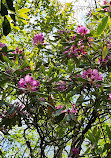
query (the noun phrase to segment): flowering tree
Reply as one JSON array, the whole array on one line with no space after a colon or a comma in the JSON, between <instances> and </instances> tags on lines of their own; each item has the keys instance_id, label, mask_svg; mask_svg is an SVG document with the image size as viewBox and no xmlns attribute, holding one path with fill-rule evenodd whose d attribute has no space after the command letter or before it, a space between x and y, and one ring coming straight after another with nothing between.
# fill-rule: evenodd
<instances>
[{"instance_id":1,"label":"flowering tree","mask_svg":"<svg viewBox=\"0 0 111 158\"><path fill-rule=\"evenodd\" d=\"M110 30L111 2L104 1L103 5L98 10L91 10L87 17L88 21L86 26L76 26L73 20L73 8L71 4L66 4L63 9L62 5L55 1L36 1L32 2L28 1L16 1L14 3L14 10L8 9L16 12L16 26L13 25L13 22L7 14L2 14L4 20L8 19L8 23L12 29L11 34L7 26L5 31L3 26L2 35L0 46L0 90L1 88L0 97L0 128L2 139L0 149L0 153L2 157L37 157L43 158L52 157L57 158L68 157L72 158L83 157L102 157L111 158L111 136L110 123L111 111L110 107L111 101L111 75ZM3 5L7 8L5 1L2 5ZM10 145L8 149L4 146Z\"/></svg>"}]
</instances>

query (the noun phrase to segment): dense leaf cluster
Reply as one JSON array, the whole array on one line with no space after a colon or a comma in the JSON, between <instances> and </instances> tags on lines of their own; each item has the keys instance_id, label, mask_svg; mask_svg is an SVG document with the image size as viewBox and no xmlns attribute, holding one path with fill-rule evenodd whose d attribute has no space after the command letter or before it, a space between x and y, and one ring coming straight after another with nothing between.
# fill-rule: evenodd
<instances>
[{"instance_id":1,"label":"dense leaf cluster","mask_svg":"<svg viewBox=\"0 0 111 158\"><path fill-rule=\"evenodd\" d=\"M59 2L46 0L48 1L29 1L15 0L10 2L7 0L2 2L2 8L1 12L3 23L2 22L4 36L1 38L0 49L0 128L1 134L0 155L3 157L17 157L46 158L50 156L56 158L69 157L73 158L82 157L91 158L95 157L102 158L111 158L111 131L110 127L111 109L111 59L110 28L110 3L107 2L107 5L101 6L101 8L91 11L90 16L87 17L86 26L76 26L75 22L73 19L73 7L69 2L63 6ZM10 9L14 13L13 16L9 12ZM5 147L10 144L9 148ZM12 24L16 21L16 25ZM11 18L7 15L10 14Z\"/></svg>"}]
</instances>

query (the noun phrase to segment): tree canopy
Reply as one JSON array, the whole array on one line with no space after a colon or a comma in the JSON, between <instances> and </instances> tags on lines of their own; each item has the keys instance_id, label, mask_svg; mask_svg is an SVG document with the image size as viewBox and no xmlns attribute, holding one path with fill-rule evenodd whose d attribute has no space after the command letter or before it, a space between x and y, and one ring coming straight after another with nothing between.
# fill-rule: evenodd
<instances>
[{"instance_id":1,"label":"tree canopy","mask_svg":"<svg viewBox=\"0 0 111 158\"><path fill-rule=\"evenodd\" d=\"M80 157L91 158L111 158L111 92L111 45L110 40L111 34L110 30L111 20L111 2L104 0L102 4L97 8L91 10L86 17L85 25L77 25L75 21L73 6L70 2L63 5L58 1L54 0L9 0L2 0L1 4L0 33L0 103L0 156L4 158L23 158L76 158Z\"/></svg>"}]
</instances>

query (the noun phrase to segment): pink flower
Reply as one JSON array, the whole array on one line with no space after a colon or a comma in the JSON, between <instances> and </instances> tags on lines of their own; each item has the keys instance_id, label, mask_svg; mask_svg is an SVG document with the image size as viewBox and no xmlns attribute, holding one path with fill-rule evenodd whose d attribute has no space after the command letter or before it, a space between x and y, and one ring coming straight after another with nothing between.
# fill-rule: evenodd
<instances>
[{"instance_id":1,"label":"pink flower","mask_svg":"<svg viewBox=\"0 0 111 158\"><path fill-rule=\"evenodd\" d=\"M35 80L34 79L31 83L32 86L40 86L40 85L39 81Z\"/></svg>"},{"instance_id":2,"label":"pink flower","mask_svg":"<svg viewBox=\"0 0 111 158\"><path fill-rule=\"evenodd\" d=\"M0 48L2 48L6 46L4 43L0 43Z\"/></svg>"},{"instance_id":3,"label":"pink flower","mask_svg":"<svg viewBox=\"0 0 111 158\"><path fill-rule=\"evenodd\" d=\"M40 34L36 34L33 39L33 43L34 45L43 44L44 42L44 38L42 33L38 33Z\"/></svg>"},{"instance_id":4,"label":"pink flower","mask_svg":"<svg viewBox=\"0 0 111 158\"><path fill-rule=\"evenodd\" d=\"M94 39L92 38L94 37L89 37L88 39L90 43L92 43Z\"/></svg>"},{"instance_id":5,"label":"pink flower","mask_svg":"<svg viewBox=\"0 0 111 158\"><path fill-rule=\"evenodd\" d=\"M105 0L103 1L103 5L106 5L108 2Z\"/></svg>"},{"instance_id":6,"label":"pink flower","mask_svg":"<svg viewBox=\"0 0 111 158\"><path fill-rule=\"evenodd\" d=\"M43 98L39 99L42 101L45 101L45 99Z\"/></svg>"},{"instance_id":7,"label":"pink flower","mask_svg":"<svg viewBox=\"0 0 111 158\"><path fill-rule=\"evenodd\" d=\"M26 75L25 78L24 78L27 83L29 83L33 81L33 77L29 76L31 75Z\"/></svg>"},{"instance_id":8,"label":"pink flower","mask_svg":"<svg viewBox=\"0 0 111 158\"><path fill-rule=\"evenodd\" d=\"M102 9L106 12L110 12L110 8L109 10L111 4L111 1L109 2L105 0L104 0L102 4L104 7L106 4L106 8L104 8ZM109 7L107 7L108 5Z\"/></svg>"},{"instance_id":9,"label":"pink flower","mask_svg":"<svg viewBox=\"0 0 111 158\"><path fill-rule=\"evenodd\" d=\"M73 103L71 108L67 109L61 111L61 113L65 113L65 115L69 115L67 114L71 115L71 113L77 114L77 110L74 103ZM63 106L59 105L61 106L56 107L59 109L63 108Z\"/></svg>"},{"instance_id":10,"label":"pink flower","mask_svg":"<svg viewBox=\"0 0 111 158\"><path fill-rule=\"evenodd\" d=\"M59 33L62 34L63 34L63 30L59 30Z\"/></svg>"},{"instance_id":11,"label":"pink flower","mask_svg":"<svg viewBox=\"0 0 111 158\"><path fill-rule=\"evenodd\" d=\"M87 79L87 76L88 74L86 70L84 70L81 76L82 78Z\"/></svg>"},{"instance_id":12,"label":"pink flower","mask_svg":"<svg viewBox=\"0 0 111 158\"><path fill-rule=\"evenodd\" d=\"M72 105L75 109L75 103L72 103Z\"/></svg>"},{"instance_id":13,"label":"pink flower","mask_svg":"<svg viewBox=\"0 0 111 158\"><path fill-rule=\"evenodd\" d=\"M108 8L104 8L105 13L106 12L109 12L109 9Z\"/></svg>"},{"instance_id":14,"label":"pink flower","mask_svg":"<svg viewBox=\"0 0 111 158\"><path fill-rule=\"evenodd\" d=\"M111 94L109 94L109 100L111 100Z\"/></svg>"},{"instance_id":15,"label":"pink flower","mask_svg":"<svg viewBox=\"0 0 111 158\"><path fill-rule=\"evenodd\" d=\"M20 48L16 47L16 51L11 52L14 54L18 53L16 54L22 54L22 51L18 49Z\"/></svg>"},{"instance_id":16,"label":"pink flower","mask_svg":"<svg viewBox=\"0 0 111 158\"><path fill-rule=\"evenodd\" d=\"M77 110L76 110L72 107L70 111L72 113L77 114Z\"/></svg>"},{"instance_id":17,"label":"pink flower","mask_svg":"<svg viewBox=\"0 0 111 158\"><path fill-rule=\"evenodd\" d=\"M78 156L80 152L78 148L72 148L72 153L73 151L74 156Z\"/></svg>"},{"instance_id":18,"label":"pink flower","mask_svg":"<svg viewBox=\"0 0 111 158\"><path fill-rule=\"evenodd\" d=\"M101 82L103 77L101 76L103 75L98 73L100 72L96 69L92 70L90 69L86 70L88 71L84 70L82 76L81 74L82 78L88 79L86 78L90 78L94 80L101 80Z\"/></svg>"},{"instance_id":19,"label":"pink flower","mask_svg":"<svg viewBox=\"0 0 111 158\"><path fill-rule=\"evenodd\" d=\"M102 78L102 73L101 75L97 69L92 69L94 70L90 69L86 70L88 71L84 70L81 76L82 78L87 79L88 79L88 80L90 84L94 84L98 81L102 81L103 77ZM97 87L101 85L96 84Z\"/></svg>"},{"instance_id":20,"label":"pink flower","mask_svg":"<svg viewBox=\"0 0 111 158\"><path fill-rule=\"evenodd\" d=\"M21 111L23 109L23 105L20 105L17 109L17 111Z\"/></svg>"},{"instance_id":21,"label":"pink flower","mask_svg":"<svg viewBox=\"0 0 111 158\"><path fill-rule=\"evenodd\" d=\"M100 56L97 62L98 64L105 63L107 64L108 60L109 58L110 60L110 56L106 56L106 58L105 59L101 59L101 58Z\"/></svg>"},{"instance_id":22,"label":"pink flower","mask_svg":"<svg viewBox=\"0 0 111 158\"><path fill-rule=\"evenodd\" d=\"M31 87L31 90L29 87L29 91L36 92L38 88L36 87Z\"/></svg>"},{"instance_id":23,"label":"pink flower","mask_svg":"<svg viewBox=\"0 0 111 158\"><path fill-rule=\"evenodd\" d=\"M57 109L62 109L64 107L62 105L57 105L59 106L55 108Z\"/></svg>"},{"instance_id":24,"label":"pink flower","mask_svg":"<svg viewBox=\"0 0 111 158\"><path fill-rule=\"evenodd\" d=\"M17 46L16 48L16 52L18 53L19 52L19 48Z\"/></svg>"},{"instance_id":25,"label":"pink flower","mask_svg":"<svg viewBox=\"0 0 111 158\"><path fill-rule=\"evenodd\" d=\"M83 25L79 26L78 27L76 30L77 33L80 34L82 35L80 36L85 36L85 35L90 33L90 30L85 26L81 26Z\"/></svg>"},{"instance_id":26,"label":"pink flower","mask_svg":"<svg viewBox=\"0 0 111 158\"><path fill-rule=\"evenodd\" d=\"M25 87L24 86L26 83L24 79L22 77L18 83L20 89L20 87L21 87Z\"/></svg>"},{"instance_id":27,"label":"pink flower","mask_svg":"<svg viewBox=\"0 0 111 158\"><path fill-rule=\"evenodd\" d=\"M37 92L35 91L39 88L40 84L38 80L34 80L32 76L28 75L26 75L23 79L22 77L18 83L18 87L20 88L24 88L28 90L28 91Z\"/></svg>"},{"instance_id":28,"label":"pink flower","mask_svg":"<svg viewBox=\"0 0 111 158\"><path fill-rule=\"evenodd\" d=\"M66 110L62 110L61 113L66 113L68 111Z\"/></svg>"},{"instance_id":29,"label":"pink flower","mask_svg":"<svg viewBox=\"0 0 111 158\"><path fill-rule=\"evenodd\" d=\"M75 34L72 38L72 41L74 41L76 37L76 36Z\"/></svg>"},{"instance_id":30,"label":"pink flower","mask_svg":"<svg viewBox=\"0 0 111 158\"><path fill-rule=\"evenodd\" d=\"M64 82L60 81L59 80L58 85L61 85L57 87L57 90L62 92L66 90L67 86L66 87L66 83L67 82L63 81Z\"/></svg>"},{"instance_id":31,"label":"pink flower","mask_svg":"<svg viewBox=\"0 0 111 158\"><path fill-rule=\"evenodd\" d=\"M93 76L92 77L93 79L102 81L102 75L100 74L99 73L97 69L94 69L92 72Z\"/></svg>"}]
</instances>

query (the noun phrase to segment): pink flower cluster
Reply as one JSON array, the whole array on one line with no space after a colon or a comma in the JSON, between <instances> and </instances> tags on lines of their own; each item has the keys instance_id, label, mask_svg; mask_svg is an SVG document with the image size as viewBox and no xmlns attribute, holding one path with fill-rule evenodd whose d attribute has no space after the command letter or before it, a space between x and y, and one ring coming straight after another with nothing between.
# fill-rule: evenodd
<instances>
[{"instance_id":1,"label":"pink flower cluster","mask_svg":"<svg viewBox=\"0 0 111 158\"><path fill-rule=\"evenodd\" d=\"M109 100L111 100L111 94L109 94Z\"/></svg>"},{"instance_id":2,"label":"pink flower cluster","mask_svg":"<svg viewBox=\"0 0 111 158\"><path fill-rule=\"evenodd\" d=\"M5 44L1 43L0 44L0 48L2 48L6 46Z\"/></svg>"},{"instance_id":3,"label":"pink flower cluster","mask_svg":"<svg viewBox=\"0 0 111 158\"><path fill-rule=\"evenodd\" d=\"M59 33L62 34L65 32L63 30L59 30ZM59 36L60 36L60 35L59 34Z\"/></svg>"},{"instance_id":4,"label":"pink flower cluster","mask_svg":"<svg viewBox=\"0 0 111 158\"><path fill-rule=\"evenodd\" d=\"M91 37L88 38L87 46L84 45L84 40L83 39L79 39L78 43L77 44L72 46L72 47L68 49L67 48L69 47L67 46L63 49L67 49L67 50L62 53L65 54L69 57L73 57L73 55L74 55L78 57L82 55L84 55L88 53L84 50L88 47L90 47L93 40L93 38ZM86 26L78 26L77 30L76 28L76 33L80 34L81 36L85 37L85 35L90 33L90 32L89 28L88 30ZM74 35L69 42L69 43L73 43L71 42L75 41L76 37L76 35Z\"/></svg>"},{"instance_id":5,"label":"pink flower cluster","mask_svg":"<svg viewBox=\"0 0 111 158\"><path fill-rule=\"evenodd\" d=\"M16 47L16 51L11 52L14 54L18 53L16 54L21 54L22 53L21 49L20 51L18 47Z\"/></svg>"},{"instance_id":6,"label":"pink flower cluster","mask_svg":"<svg viewBox=\"0 0 111 158\"><path fill-rule=\"evenodd\" d=\"M105 0L104 0L103 3L103 5L105 5L109 2Z\"/></svg>"},{"instance_id":7,"label":"pink flower cluster","mask_svg":"<svg viewBox=\"0 0 111 158\"><path fill-rule=\"evenodd\" d=\"M104 63L108 64L106 63L111 59L111 55L107 56L105 57L107 58L103 59L100 57L99 58L97 62L99 64Z\"/></svg>"},{"instance_id":8,"label":"pink flower cluster","mask_svg":"<svg viewBox=\"0 0 111 158\"><path fill-rule=\"evenodd\" d=\"M109 2L106 0L104 0L102 3L103 6L108 6L105 8L104 9L105 12L110 12L111 1Z\"/></svg>"},{"instance_id":9,"label":"pink flower cluster","mask_svg":"<svg viewBox=\"0 0 111 158\"><path fill-rule=\"evenodd\" d=\"M36 45L43 44L44 42L44 37L42 33L38 33L40 34L36 34L33 39L33 44Z\"/></svg>"},{"instance_id":10,"label":"pink flower cluster","mask_svg":"<svg viewBox=\"0 0 111 158\"><path fill-rule=\"evenodd\" d=\"M78 27L76 30L77 33L84 37L85 35L90 33L90 30L85 26L81 26L83 25L79 26Z\"/></svg>"},{"instance_id":11,"label":"pink flower cluster","mask_svg":"<svg viewBox=\"0 0 111 158\"><path fill-rule=\"evenodd\" d=\"M55 108L58 109L62 109L64 107L61 105L59 105Z\"/></svg>"},{"instance_id":12,"label":"pink flower cluster","mask_svg":"<svg viewBox=\"0 0 111 158\"><path fill-rule=\"evenodd\" d=\"M32 92L37 92L35 91L39 88L40 84L38 80L34 80L32 76L28 75L26 75L23 79L22 77L18 83L18 87L24 89L25 89Z\"/></svg>"},{"instance_id":13,"label":"pink flower cluster","mask_svg":"<svg viewBox=\"0 0 111 158\"><path fill-rule=\"evenodd\" d=\"M74 103L73 103L71 108L64 110L61 111L61 113L65 113L65 115L66 115L70 114L71 116L71 113L77 114L77 110ZM63 106L62 105L58 105L60 106L56 107L56 109L63 109Z\"/></svg>"},{"instance_id":14,"label":"pink flower cluster","mask_svg":"<svg viewBox=\"0 0 111 158\"><path fill-rule=\"evenodd\" d=\"M88 79L88 80L90 84L94 84L98 81L102 81L103 77L102 78L102 73L101 75L97 69L92 69L94 70L90 69L87 69L89 70L84 70L81 76L82 78L87 79ZM97 84L96 84L96 86L101 86Z\"/></svg>"},{"instance_id":15,"label":"pink flower cluster","mask_svg":"<svg viewBox=\"0 0 111 158\"><path fill-rule=\"evenodd\" d=\"M57 90L62 92L66 90L67 89L66 82L64 81L59 81L58 83L59 87L58 85Z\"/></svg>"},{"instance_id":16,"label":"pink flower cluster","mask_svg":"<svg viewBox=\"0 0 111 158\"><path fill-rule=\"evenodd\" d=\"M77 56L78 58L80 55L84 55L88 53L87 52L86 53L84 49L85 47L82 41L83 40L80 40L77 45L79 46L77 47L78 46L73 46L66 51L63 52L63 54L67 54L68 57L73 57L73 55ZM65 49L67 48L66 46Z\"/></svg>"}]
</instances>

